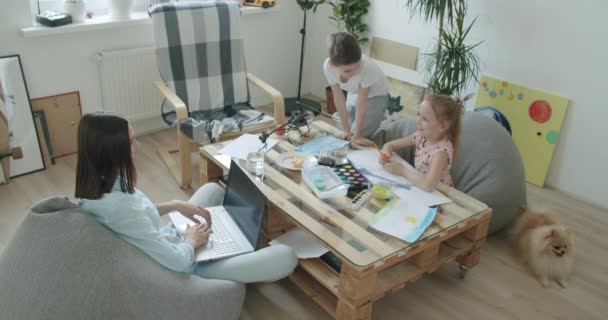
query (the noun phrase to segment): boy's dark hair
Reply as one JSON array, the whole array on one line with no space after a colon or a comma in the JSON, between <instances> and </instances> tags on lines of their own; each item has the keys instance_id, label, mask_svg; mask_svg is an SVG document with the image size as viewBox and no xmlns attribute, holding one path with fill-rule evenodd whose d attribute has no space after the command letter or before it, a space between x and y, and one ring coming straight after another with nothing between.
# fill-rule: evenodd
<instances>
[{"instance_id":1,"label":"boy's dark hair","mask_svg":"<svg viewBox=\"0 0 608 320\"><path fill-rule=\"evenodd\" d=\"M349 65L357 62L361 60L361 49L357 40L353 35L347 32L337 32L329 36L329 60L336 66Z\"/></svg>"},{"instance_id":2,"label":"boy's dark hair","mask_svg":"<svg viewBox=\"0 0 608 320\"><path fill-rule=\"evenodd\" d=\"M78 153L76 178L75 197L85 199L98 199L111 191L118 177L122 192L134 193L134 186L136 178L136 173L131 154L131 142L129 136L129 124L127 120L119 115L106 113L90 113L83 116L79 124L78 133Z\"/></svg>"}]
</instances>

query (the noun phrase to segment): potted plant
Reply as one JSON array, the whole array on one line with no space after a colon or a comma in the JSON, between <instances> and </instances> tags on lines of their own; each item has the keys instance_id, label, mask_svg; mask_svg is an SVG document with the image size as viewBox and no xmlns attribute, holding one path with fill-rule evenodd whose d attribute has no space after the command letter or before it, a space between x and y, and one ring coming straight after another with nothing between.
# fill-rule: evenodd
<instances>
[{"instance_id":1,"label":"potted plant","mask_svg":"<svg viewBox=\"0 0 608 320\"><path fill-rule=\"evenodd\" d=\"M425 54L427 58L425 68L430 76L428 86L431 91L442 94L452 95L461 93L465 88L467 81L473 78L477 81L477 74L480 68L478 58L473 49L482 42L471 45L466 43L466 37L476 21L474 19L466 28L464 22L466 11L466 0L407 0L406 4L412 14L420 13L426 22L437 18L439 24L436 51Z\"/></svg>"},{"instance_id":2,"label":"potted plant","mask_svg":"<svg viewBox=\"0 0 608 320\"><path fill-rule=\"evenodd\" d=\"M368 11L370 4L370 0L329 0L324 2L331 6L333 15L328 18L335 22L339 30L345 30L355 36L361 45L365 45L370 40L364 35L368 30L368 25L365 23L364 18ZM331 87L326 86L327 112L331 114L337 111L334 102ZM348 94L344 91L345 96Z\"/></svg>"},{"instance_id":3,"label":"potted plant","mask_svg":"<svg viewBox=\"0 0 608 320\"><path fill-rule=\"evenodd\" d=\"M355 36L361 45L365 45L369 40L365 35L368 30L368 25L365 23L364 18L368 11L370 4L369 0L332 0L325 2L332 7L333 16L328 18L337 24L339 30L345 30Z\"/></svg>"},{"instance_id":4,"label":"potted plant","mask_svg":"<svg viewBox=\"0 0 608 320\"><path fill-rule=\"evenodd\" d=\"M67 14L69 14L72 18L72 22L83 22L85 21L86 13L86 5L84 1L82 0L65 0L64 3L64 9Z\"/></svg>"},{"instance_id":5,"label":"potted plant","mask_svg":"<svg viewBox=\"0 0 608 320\"><path fill-rule=\"evenodd\" d=\"M123 19L127 19L130 17L135 0L109 0L109 14L111 18L120 20Z\"/></svg>"}]
</instances>

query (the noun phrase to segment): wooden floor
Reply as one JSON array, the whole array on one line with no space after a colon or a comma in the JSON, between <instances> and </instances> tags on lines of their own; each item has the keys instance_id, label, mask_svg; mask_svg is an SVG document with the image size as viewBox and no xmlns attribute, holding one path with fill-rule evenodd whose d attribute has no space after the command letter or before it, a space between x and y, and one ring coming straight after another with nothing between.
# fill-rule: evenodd
<instances>
[{"instance_id":1,"label":"wooden floor","mask_svg":"<svg viewBox=\"0 0 608 320\"><path fill-rule=\"evenodd\" d=\"M480 265L470 271L466 279L460 280L457 276L457 265L449 265L394 294L387 296L374 304L373 317L377 319L606 319L608 312L608 238L600 235L608 229L608 210L596 208L555 191L529 186L528 197L532 208L544 208L555 211L572 230L576 238L577 260L573 277L567 289L550 288L544 290L513 258L503 235L490 238L483 250ZM75 155L59 158L56 164L48 170L14 179L7 185L0 185L0 248L6 244L18 222L31 204L42 198L54 195L67 195L73 199L76 161ZM286 279L276 283L252 285L247 287L247 296L241 319L329 319L328 315ZM139 178L138 187L154 201L163 201L173 199L187 199L194 190L181 191L155 152L158 146L175 144L175 132L170 130L139 137L140 149L135 158ZM194 165L198 166L198 156L193 154ZM198 175L193 179L198 185Z\"/></svg>"}]
</instances>

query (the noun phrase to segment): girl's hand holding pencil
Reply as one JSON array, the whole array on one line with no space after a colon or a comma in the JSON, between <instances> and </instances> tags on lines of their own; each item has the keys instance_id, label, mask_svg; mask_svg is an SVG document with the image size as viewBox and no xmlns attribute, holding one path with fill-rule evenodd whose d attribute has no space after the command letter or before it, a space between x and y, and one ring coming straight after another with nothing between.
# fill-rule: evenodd
<instances>
[{"instance_id":1,"label":"girl's hand holding pencil","mask_svg":"<svg viewBox=\"0 0 608 320\"><path fill-rule=\"evenodd\" d=\"M384 152L385 151L380 151L380 161L381 163L388 162L390 160L391 156L391 155Z\"/></svg>"},{"instance_id":2,"label":"girl's hand holding pencil","mask_svg":"<svg viewBox=\"0 0 608 320\"><path fill-rule=\"evenodd\" d=\"M386 143L382 149L383 150L379 150L379 161L382 165L383 164L390 161L392 153L392 148L390 144L391 143Z\"/></svg>"}]
</instances>

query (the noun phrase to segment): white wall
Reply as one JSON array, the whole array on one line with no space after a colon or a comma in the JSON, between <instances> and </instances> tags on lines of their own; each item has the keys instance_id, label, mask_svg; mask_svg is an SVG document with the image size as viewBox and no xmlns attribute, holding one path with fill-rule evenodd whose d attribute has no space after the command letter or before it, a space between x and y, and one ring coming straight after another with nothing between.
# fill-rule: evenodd
<instances>
[{"instance_id":1,"label":"white wall","mask_svg":"<svg viewBox=\"0 0 608 320\"><path fill-rule=\"evenodd\" d=\"M328 55L327 44L328 36L332 33L338 30L336 25L327 18L331 15L331 8L325 5L319 7L316 13L309 12L309 18L306 43L306 53L305 68L306 72L304 74L307 81L307 87L312 94L325 98L325 89L327 82L322 69L322 65Z\"/></svg>"},{"instance_id":2,"label":"white wall","mask_svg":"<svg viewBox=\"0 0 608 320\"><path fill-rule=\"evenodd\" d=\"M605 58L608 47L606 39L608 28L605 24L605 14L608 10L608 1L602 0L571 1L563 0L548 1L544 0L469 0L469 17L479 17L470 37L470 41L485 40L484 44L478 50L482 63L482 72L539 89L569 97L571 101L547 180L547 185L599 206L608 208L607 184L608 178L608 136L605 129L608 113L605 78L608 73L608 63ZM419 18L410 19L404 0L373 0L368 20L372 34L419 47L423 53L434 45L437 30L435 24L423 24ZM312 31L318 39L327 36L332 29L318 23ZM323 81L316 70L309 78L311 89L318 94L318 83ZM320 56L325 56L325 48L321 46L315 49L318 53L310 53L318 66Z\"/></svg>"},{"instance_id":3,"label":"white wall","mask_svg":"<svg viewBox=\"0 0 608 320\"><path fill-rule=\"evenodd\" d=\"M74 91L80 91L83 113L102 109L102 105L98 69L95 58L98 51L153 46L153 37L151 25L85 32L54 35L34 38L24 38L21 34L20 28L31 25L28 0L6 0L0 13L0 56L11 54L20 54L29 91L31 98L39 97ZM248 70L274 86L286 96L296 95L299 54L299 8L294 1L280 1L280 11L270 13L246 15L242 17L246 43L246 58ZM253 103L271 102L266 98L260 99L260 95L253 90Z\"/></svg>"}]
</instances>

